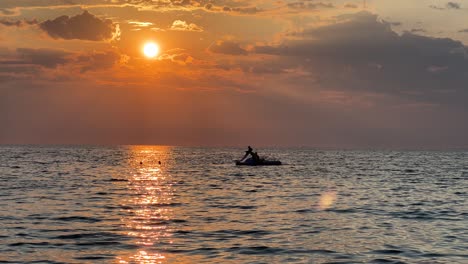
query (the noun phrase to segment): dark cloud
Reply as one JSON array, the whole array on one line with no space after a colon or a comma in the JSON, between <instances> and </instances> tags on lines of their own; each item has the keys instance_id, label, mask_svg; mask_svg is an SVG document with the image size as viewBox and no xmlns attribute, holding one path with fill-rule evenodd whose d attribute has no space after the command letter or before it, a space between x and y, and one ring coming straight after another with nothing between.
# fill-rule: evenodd
<instances>
[{"instance_id":1,"label":"dark cloud","mask_svg":"<svg viewBox=\"0 0 468 264\"><path fill-rule=\"evenodd\" d=\"M415 29L411 29L410 32L413 33L424 33L427 31L425 29L419 28L413 28Z\"/></svg>"},{"instance_id":2,"label":"dark cloud","mask_svg":"<svg viewBox=\"0 0 468 264\"><path fill-rule=\"evenodd\" d=\"M247 73L260 74L277 74L286 73L287 71L288 70L284 68L284 66L277 62L273 61L268 64L263 63L259 62L253 63L252 62L241 65L241 69L245 72Z\"/></svg>"},{"instance_id":3,"label":"dark cloud","mask_svg":"<svg viewBox=\"0 0 468 264\"><path fill-rule=\"evenodd\" d=\"M0 24L6 26L13 26L20 27L30 25L34 25L38 24L37 20L14 20L16 21L8 20L0 20Z\"/></svg>"},{"instance_id":4,"label":"dark cloud","mask_svg":"<svg viewBox=\"0 0 468 264\"><path fill-rule=\"evenodd\" d=\"M76 64L81 66L81 72L85 72L95 70L110 68L116 64L120 59L120 55L113 51L106 52L95 52L91 54L80 55L76 61Z\"/></svg>"},{"instance_id":5,"label":"dark cloud","mask_svg":"<svg viewBox=\"0 0 468 264\"><path fill-rule=\"evenodd\" d=\"M448 2L446 5L447 8L450 9L460 9L461 7L462 6L458 3L452 2Z\"/></svg>"},{"instance_id":6,"label":"dark cloud","mask_svg":"<svg viewBox=\"0 0 468 264\"><path fill-rule=\"evenodd\" d=\"M241 48L239 44L235 42L229 41L218 41L218 42L210 46L209 50L212 52L217 53L232 55L247 55L247 51L245 49Z\"/></svg>"},{"instance_id":7,"label":"dark cloud","mask_svg":"<svg viewBox=\"0 0 468 264\"><path fill-rule=\"evenodd\" d=\"M255 14L262 11L256 7L234 7L224 6L222 9L222 11L227 12L237 12L243 14Z\"/></svg>"},{"instance_id":8,"label":"dark cloud","mask_svg":"<svg viewBox=\"0 0 468 264\"><path fill-rule=\"evenodd\" d=\"M317 2L307 1L300 1L302 2L297 2L289 3L286 5L290 8L295 9L311 9L328 8L332 8L336 7L332 4L330 3Z\"/></svg>"},{"instance_id":9,"label":"dark cloud","mask_svg":"<svg viewBox=\"0 0 468 264\"><path fill-rule=\"evenodd\" d=\"M66 64L72 60L70 57L71 53L62 50L48 49L36 49L18 48L17 52L21 61L17 61L18 64L30 64L42 66L48 68L54 68L60 65Z\"/></svg>"},{"instance_id":10,"label":"dark cloud","mask_svg":"<svg viewBox=\"0 0 468 264\"><path fill-rule=\"evenodd\" d=\"M5 82L14 81L35 80L34 76L36 76L41 72L41 67L36 65L30 64L20 59L6 59L0 60L0 83Z\"/></svg>"},{"instance_id":11,"label":"dark cloud","mask_svg":"<svg viewBox=\"0 0 468 264\"><path fill-rule=\"evenodd\" d=\"M403 24L400 22L393 22L382 20L382 22L390 24L392 26L396 26L394 27L400 26Z\"/></svg>"},{"instance_id":12,"label":"dark cloud","mask_svg":"<svg viewBox=\"0 0 468 264\"><path fill-rule=\"evenodd\" d=\"M115 38L119 33L118 25L114 24L111 20L107 19L102 20L91 14L85 10L82 14L70 17L68 16L62 16L52 20L48 20L39 24L40 28L46 32L52 37L70 40L71 39L76 39L96 41L109 40Z\"/></svg>"},{"instance_id":13,"label":"dark cloud","mask_svg":"<svg viewBox=\"0 0 468 264\"><path fill-rule=\"evenodd\" d=\"M429 7L436 10L440 10L453 9L457 9L455 10L461 9L461 4L454 2L449 2L444 6L446 7L442 7L434 5L430 5Z\"/></svg>"},{"instance_id":14,"label":"dark cloud","mask_svg":"<svg viewBox=\"0 0 468 264\"><path fill-rule=\"evenodd\" d=\"M261 12L261 10L256 7L239 7L235 8L232 8L232 11L238 12L242 14L255 14L259 12Z\"/></svg>"},{"instance_id":15,"label":"dark cloud","mask_svg":"<svg viewBox=\"0 0 468 264\"><path fill-rule=\"evenodd\" d=\"M81 72L110 68L120 61L121 55L115 51L97 52L79 54L57 49L41 49L19 48L14 52L7 52L1 56L4 58L0 60L1 72L5 72L16 73L20 72L37 73L39 69L44 68L53 69L63 65L69 65Z\"/></svg>"},{"instance_id":16,"label":"dark cloud","mask_svg":"<svg viewBox=\"0 0 468 264\"><path fill-rule=\"evenodd\" d=\"M0 14L4 15L5 16L9 16L17 14L17 11L12 9L0 8Z\"/></svg>"},{"instance_id":17,"label":"dark cloud","mask_svg":"<svg viewBox=\"0 0 468 264\"><path fill-rule=\"evenodd\" d=\"M468 48L458 41L447 38L434 38L415 35L409 32L399 35L392 30L390 24L379 20L377 16L366 12L362 12L347 18L341 23L306 30L298 35L301 39L289 40L278 46L255 46L255 52L265 54L276 55L283 61L284 69L299 66L307 70L313 78L299 80L305 88L308 82L313 81L324 87L328 87L340 90L353 91L365 91L393 96L421 102L465 105L468 98Z\"/></svg>"}]
</instances>

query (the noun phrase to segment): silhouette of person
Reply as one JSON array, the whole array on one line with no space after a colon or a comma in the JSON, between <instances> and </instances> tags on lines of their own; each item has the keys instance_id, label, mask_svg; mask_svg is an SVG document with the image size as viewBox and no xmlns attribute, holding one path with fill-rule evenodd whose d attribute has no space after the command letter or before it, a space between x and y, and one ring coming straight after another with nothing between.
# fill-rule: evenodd
<instances>
[{"instance_id":1,"label":"silhouette of person","mask_svg":"<svg viewBox=\"0 0 468 264\"><path fill-rule=\"evenodd\" d=\"M252 153L253 149L252 150L251 146L248 146L248 150L244 152L246 153L245 154L244 156L241 160L241 161L245 159L249 154L252 155L253 158L253 151Z\"/></svg>"}]
</instances>

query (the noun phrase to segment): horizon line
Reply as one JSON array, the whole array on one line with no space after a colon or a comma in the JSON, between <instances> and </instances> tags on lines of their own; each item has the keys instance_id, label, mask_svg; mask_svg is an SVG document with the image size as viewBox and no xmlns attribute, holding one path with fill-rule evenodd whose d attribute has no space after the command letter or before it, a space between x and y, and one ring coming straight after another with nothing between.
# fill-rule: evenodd
<instances>
[{"instance_id":1,"label":"horizon line","mask_svg":"<svg viewBox=\"0 0 468 264\"><path fill-rule=\"evenodd\" d=\"M358 146L350 147L321 146L299 145L257 145L251 144L249 145L255 148L263 148L270 149L274 148L283 149L302 149L330 151L429 151L433 152L454 151L468 151L468 146L456 147L379 147L374 146L362 147L356 147ZM0 147L15 146L51 147L139 147L137 146L155 147L190 148L245 148L250 144L243 145L179 145L157 144L110 144L102 143L98 144L94 143L24 143L0 143Z\"/></svg>"}]
</instances>

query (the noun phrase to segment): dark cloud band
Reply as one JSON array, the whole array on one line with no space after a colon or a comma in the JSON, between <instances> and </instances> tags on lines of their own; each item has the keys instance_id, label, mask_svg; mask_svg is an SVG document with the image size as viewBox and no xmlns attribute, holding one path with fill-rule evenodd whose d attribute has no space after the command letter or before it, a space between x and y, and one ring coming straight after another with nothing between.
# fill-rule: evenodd
<instances>
[{"instance_id":1,"label":"dark cloud band","mask_svg":"<svg viewBox=\"0 0 468 264\"><path fill-rule=\"evenodd\" d=\"M70 17L68 16L61 16L53 20L48 20L39 24L40 28L53 38L59 38L68 40L75 39L97 41L110 40L118 37L119 31L119 26L108 19L100 19L86 11L85 10L82 14Z\"/></svg>"},{"instance_id":2,"label":"dark cloud band","mask_svg":"<svg viewBox=\"0 0 468 264\"><path fill-rule=\"evenodd\" d=\"M342 90L365 91L374 92L419 101L463 105L468 97L468 90L465 85L468 81L468 48L458 41L447 38L434 38L406 32L400 35L393 31L390 23L379 20L378 16L366 12L362 12L347 18L343 22L323 27L307 29L294 35L294 39L287 40L281 45L255 46L254 51L259 54L265 54L276 55L284 68L300 66L318 78L322 86ZM304 80L303 86L307 86L307 80Z\"/></svg>"}]
</instances>

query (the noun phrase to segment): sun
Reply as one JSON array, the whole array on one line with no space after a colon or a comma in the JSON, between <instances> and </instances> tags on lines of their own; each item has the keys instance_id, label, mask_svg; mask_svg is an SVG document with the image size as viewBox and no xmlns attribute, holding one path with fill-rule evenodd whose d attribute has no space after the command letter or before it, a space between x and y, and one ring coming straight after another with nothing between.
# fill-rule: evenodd
<instances>
[{"instance_id":1,"label":"sun","mask_svg":"<svg viewBox=\"0 0 468 264\"><path fill-rule=\"evenodd\" d=\"M148 58L152 58L156 57L159 53L159 47L156 43L152 42L148 42L144 44L143 51L144 55Z\"/></svg>"}]
</instances>

